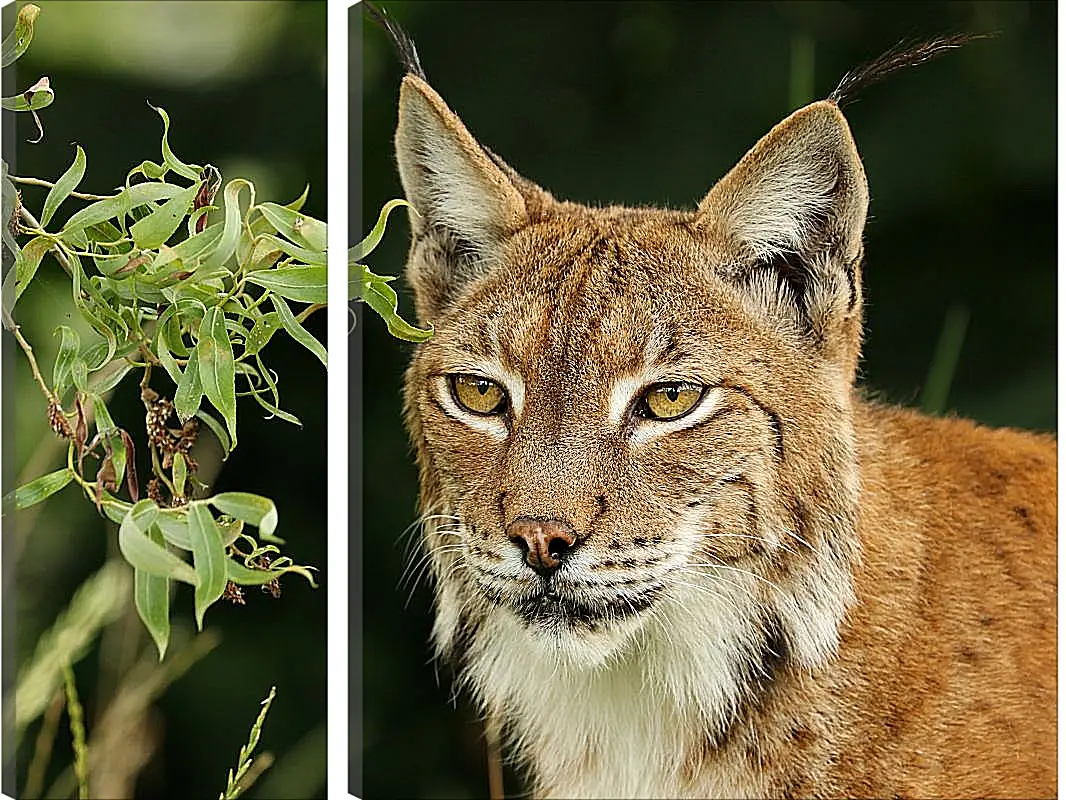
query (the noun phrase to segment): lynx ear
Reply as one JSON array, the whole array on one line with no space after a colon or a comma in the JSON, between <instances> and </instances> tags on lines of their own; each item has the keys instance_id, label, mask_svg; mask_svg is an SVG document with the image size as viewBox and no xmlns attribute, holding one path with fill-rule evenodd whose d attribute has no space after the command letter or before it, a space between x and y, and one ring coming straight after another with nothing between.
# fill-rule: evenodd
<instances>
[{"instance_id":1,"label":"lynx ear","mask_svg":"<svg viewBox=\"0 0 1066 800\"><path fill-rule=\"evenodd\" d=\"M414 287L421 317L435 314L451 293L486 268L502 241L525 222L527 215L524 198L511 179L475 139L437 93L422 79L409 73L402 81L398 125L395 138L398 166L405 193L415 212L411 216L414 242L408 268L408 280Z\"/></svg>"},{"instance_id":2,"label":"lynx ear","mask_svg":"<svg viewBox=\"0 0 1066 800\"><path fill-rule=\"evenodd\" d=\"M731 258L721 268L724 276L742 286L759 307L776 316L784 315L798 323L834 359L853 365L857 360L861 321L861 291L859 269L868 196L865 175L847 123L835 104L822 100L797 111L773 128L705 197L699 207L700 225L720 237Z\"/></svg>"}]
</instances>

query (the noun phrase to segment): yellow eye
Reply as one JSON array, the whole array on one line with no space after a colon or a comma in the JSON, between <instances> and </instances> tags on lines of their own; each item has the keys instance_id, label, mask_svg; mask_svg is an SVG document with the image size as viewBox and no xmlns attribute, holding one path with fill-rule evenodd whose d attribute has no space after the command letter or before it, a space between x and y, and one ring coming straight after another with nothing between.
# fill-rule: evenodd
<instances>
[{"instance_id":1,"label":"yellow eye","mask_svg":"<svg viewBox=\"0 0 1066 800\"><path fill-rule=\"evenodd\" d=\"M658 384L650 388L644 395L640 410L644 411L647 417L662 421L677 419L692 410L702 396L704 387L697 385L685 383Z\"/></svg>"},{"instance_id":2,"label":"yellow eye","mask_svg":"<svg viewBox=\"0 0 1066 800\"><path fill-rule=\"evenodd\" d=\"M495 382L478 376L458 374L449 376L453 398L464 409L478 415L495 415L500 414L507 408L507 395L503 388Z\"/></svg>"}]
</instances>

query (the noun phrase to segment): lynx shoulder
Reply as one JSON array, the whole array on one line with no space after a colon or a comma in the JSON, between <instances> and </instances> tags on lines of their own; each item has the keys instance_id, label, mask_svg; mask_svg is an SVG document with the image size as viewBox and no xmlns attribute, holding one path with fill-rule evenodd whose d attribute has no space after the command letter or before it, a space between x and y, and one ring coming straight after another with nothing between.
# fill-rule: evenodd
<instances>
[{"instance_id":1,"label":"lynx shoulder","mask_svg":"<svg viewBox=\"0 0 1066 800\"><path fill-rule=\"evenodd\" d=\"M416 349L406 376L405 414L420 469L425 544L435 575L435 644L484 712L500 720L539 797L880 797L1049 796L1056 791L1056 446L1054 438L927 416L867 401L855 385L864 311L861 269L868 198L865 172L840 104L855 87L919 58L916 49L857 73L829 99L801 108L768 132L693 209L595 208L555 199L480 144L427 81L409 39L396 30L409 69L401 85L396 151L413 233L406 276L414 290L418 315L436 334Z\"/></svg>"}]
</instances>

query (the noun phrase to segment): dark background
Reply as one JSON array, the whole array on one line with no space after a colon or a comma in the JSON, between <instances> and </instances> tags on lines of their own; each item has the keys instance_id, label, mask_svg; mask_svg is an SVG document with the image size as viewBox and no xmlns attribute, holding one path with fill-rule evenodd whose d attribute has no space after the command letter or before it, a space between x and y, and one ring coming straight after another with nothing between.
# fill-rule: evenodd
<instances>
[{"instance_id":1,"label":"dark background","mask_svg":"<svg viewBox=\"0 0 1066 800\"><path fill-rule=\"evenodd\" d=\"M801 104L827 96L844 73L904 39L963 31L1000 33L872 86L846 112L866 168L871 195L864 270L867 332L860 378L878 397L918 406L945 318L952 306L968 312L969 322L946 405L948 411L992 424L1054 431L1056 422L1056 8L1052 2L810 3L654 3L440 2L382 2L413 35L430 81L480 141L560 198L599 204L618 203L690 207L773 125ZM409 587L398 585L406 561L400 535L416 516L416 477L401 421L400 382L413 346L390 339L378 319L368 316L363 334L364 472L363 557L364 797L474 797L487 795L482 734L464 698L454 708L448 672L430 663L431 594L423 582L406 603ZM363 26L363 232L386 201L401 195L392 148L400 70L385 34L367 21ZM400 274L407 246L407 221L397 213L383 244L367 261L378 273ZM793 52L813 45L813 87L790 90ZM507 790L517 793L521 784L510 776Z\"/></svg>"},{"instance_id":2,"label":"dark background","mask_svg":"<svg viewBox=\"0 0 1066 800\"><path fill-rule=\"evenodd\" d=\"M38 145L24 143L36 132L30 116L4 113L4 126L17 128L14 174L55 180L72 163L75 141L86 150L88 167L80 190L108 194L142 159L160 160L161 121L146 100L170 113L170 146L184 162L219 166L225 180L245 176L256 183L257 201L290 202L311 184L304 212L326 221L326 2L65 3L37 0L42 9L28 54L17 62L19 90L48 74L57 97L41 114L46 139ZM264 349L264 361L278 373L282 407L303 420L303 428L269 419L250 398L238 401L239 445L213 481L213 491L246 490L274 499L279 515L278 535L287 540L283 552L320 570L317 591L296 575L284 578L279 601L253 587L245 590L246 607L220 602L205 614L205 631L219 636L219 645L164 691L150 717L150 734L159 738L158 750L137 781L138 798L217 798L272 684L278 691L257 751L273 753L275 762L246 797L288 798L325 797L326 721L326 376L321 363L282 332ZM69 486L36 516L17 563L14 657L21 664L82 582L116 552L116 526L106 522ZM114 676L127 673L129 655L154 646L135 615L131 597L127 612L74 668L90 737L111 694ZM4 371L5 458L16 475L39 446L55 438L45 426L44 405L19 352ZM58 342L53 327L71 323L69 280L48 257L15 312L48 377ZM143 443L145 418L133 372L119 386L110 409L116 422ZM192 592L180 586L172 607L173 634L166 659L178 658L194 634ZM70 739L65 718L61 722L46 786L70 763ZM23 734L17 752L17 785L21 791L40 720ZM201 464L217 460L218 450L210 434L199 444ZM25 189L26 206L39 213L46 189ZM325 312L310 318L308 330L325 342ZM71 199L59 209L59 221L84 204ZM60 467L65 447L34 476ZM5 8L5 34L13 23L14 7ZM5 520L5 537L21 520Z\"/></svg>"}]
</instances>

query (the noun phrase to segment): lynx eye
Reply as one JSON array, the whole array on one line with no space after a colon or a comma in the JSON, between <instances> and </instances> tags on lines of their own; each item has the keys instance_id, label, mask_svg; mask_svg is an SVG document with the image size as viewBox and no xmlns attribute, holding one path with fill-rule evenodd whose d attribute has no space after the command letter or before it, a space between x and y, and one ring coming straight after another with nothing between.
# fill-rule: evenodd
<instances>
[{"instance_id":1,"label":"lynx eye","mask_svg":"<svg viewBox=\"0 0 1066 800\"><path fill-rule=\"evenodd\" d=\"M460 407L472 413L485 416L501 414L507 407L507 394L499 384L491 380L473 375L456 374L449 376L449 380L453 397Z\"/></svg>"},{"instance_id":2,"label":"lynx eye","mask_svg":"<svg viewBox=\"0 0 1066 800\"><path fill-rule=\"evenodd\" d=\"M645 392L637 409L646 417L661 421L666 421L680 418L692 410L703 395L704 387L698 385L686 383L668 383L653 386Z\"/></svg>"}]
</instances>

